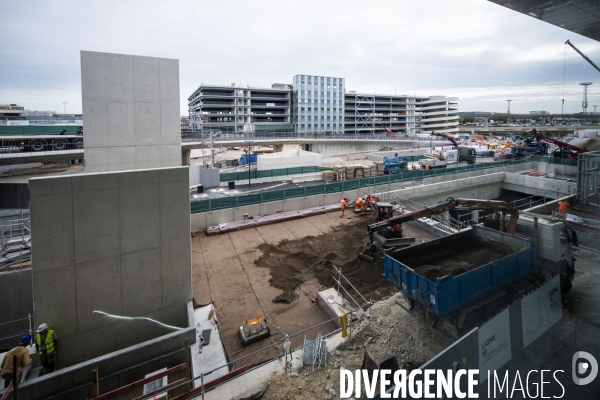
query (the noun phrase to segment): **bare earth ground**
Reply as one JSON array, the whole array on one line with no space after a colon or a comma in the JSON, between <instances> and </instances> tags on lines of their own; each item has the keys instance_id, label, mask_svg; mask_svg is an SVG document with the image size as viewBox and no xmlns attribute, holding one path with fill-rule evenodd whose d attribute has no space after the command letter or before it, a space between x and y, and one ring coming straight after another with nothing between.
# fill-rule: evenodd
<instances>
[{"instance_id":1,"label":"bare earth ground","mask_svg":"<svg viewBox=\"0 0 600 400\"><path fill-rule=\"evenodd\" d=\"M194 298L198 304L214 303L221 333L226 350L231 358L235 359L267 346L277 340L275 326L285 333L290 334L328 320L328 316L316 302L317 292L333 285L331 276L336 274L331 265L342 266L342 271L367 299L380 300L397 293L397 289L382 278L383 268L380 260L370 264L358 259L358 252L364 250L367 241L366 226L372 222L371 216L357 216L350 211L345 218L340 218L339 213L330 213L213 236L197 235L192 240L193 278ZM243 347L238 335L238 330L243 321L257 315L266 317L271 330L271 338ZM258 363L276 356L277 352L273 347L243 360L236 367ZM433 239L431 235L405 225L405 235L417 237L416 243ZM318 332L327 333L338 328L337 324L329 323L306 333L309 339L315 338ZM302 345L303 335L292 340L292 348Z\"/></svg>"}]
</instances>

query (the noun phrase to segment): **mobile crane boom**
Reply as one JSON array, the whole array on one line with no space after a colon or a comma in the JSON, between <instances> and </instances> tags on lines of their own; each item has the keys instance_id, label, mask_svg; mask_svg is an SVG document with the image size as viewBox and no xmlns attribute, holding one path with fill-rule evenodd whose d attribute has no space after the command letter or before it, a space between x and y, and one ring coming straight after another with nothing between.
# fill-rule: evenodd
<instances>
[{"instance_id":1,"label":"mobile crane boom","mask_svg":"<svg viewBox=\"0 0 600 400\"><path fill-rule=\"evenodd\" d=\"M458 144L454 138L454 137L447 135L435 132L431 132L431 135L437 136L445 138L450 141L454 145L455 149L458 149Z\"/></svg>"},{"instance_id":2,"label":"mobile crane boom","mask_svg":"<svg viewBox=\"0 0 600 400\"><path fill-rule=\"evenodd\" d=\"M589 152L586 149L576 146L544 136L540 132L539 134L535 128L525 132L525 134L529 133L533 133L534 137L538 142L543 141L548 143L552 143L561 148L567 148L576 153L573 157L575 159L577 158L577 154L582 153Z\"/></svg>"},{"instance_id":3,"label":"mobile crane boom","mask_svg":"<svg viewBox=\"0 0 600 400\"><path fill-rule=\"evenodd\" d=\"M574 45L569 41L571 40L568 40L564 43L567 44L570 46L595 68L597 70L600 72L600 67L599 67L588 57L584 54Z\"/></svg>"}]
</instances>

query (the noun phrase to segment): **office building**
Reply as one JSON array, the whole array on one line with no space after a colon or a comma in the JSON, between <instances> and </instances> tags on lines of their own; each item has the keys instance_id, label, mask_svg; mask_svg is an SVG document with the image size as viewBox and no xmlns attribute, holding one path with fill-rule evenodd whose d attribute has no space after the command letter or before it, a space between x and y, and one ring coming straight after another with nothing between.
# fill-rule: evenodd
<instances>
[{"instance_id":1,"label":"office building","mask_svg":"<svg viewBox=\"0 0 600 400\"><path fill-rule=\"evenodd\" d=\"M314 132L321 133L329 132L342 134L344 131L344 104L345 82L345 78L339 78L309 75L296 75L293 79L293 107L292 111L294 120L294 124L296 132L303 132L310 133Z\"/></svg>"},{"instance_id":2,"label":"office building","mask_svg":"<svg viewBox=\"0 0 600 400\"><path fill-rule=\"evenodd\" d=\"M189 125L197 131L231 133L255 132L288 133L327 135L349 134L356 135L387 134L410 135L428 135L433 131L452 134L458 132L458 98L439 96L428 97L401 95L368 94L355 91L346 92L345 79L341 78L299 74L293 77L293 84L274 83L270 88L257 88L236 86L200 85L188 99L189 111Z\"/></svg>"}]
</instances>

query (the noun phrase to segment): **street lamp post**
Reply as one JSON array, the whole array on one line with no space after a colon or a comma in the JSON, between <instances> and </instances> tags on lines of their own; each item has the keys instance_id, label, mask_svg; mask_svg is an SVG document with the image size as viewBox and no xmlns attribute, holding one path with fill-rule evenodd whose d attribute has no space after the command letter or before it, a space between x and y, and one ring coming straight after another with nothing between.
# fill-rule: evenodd
<instances>
[{"instance_id":1,"label":"street lamp post","mask_svg":"<svg viewBox=\"0 0 600 400\"><path fill-rule=\"evenodd\" d=\"M248 149L246 150L247 154L248 162L248 185L250 188L251 182L251 168L250 157L251 145L255 142L253 141L246 141L247 146L248 144Z\"/></svg>"}]
</instances>

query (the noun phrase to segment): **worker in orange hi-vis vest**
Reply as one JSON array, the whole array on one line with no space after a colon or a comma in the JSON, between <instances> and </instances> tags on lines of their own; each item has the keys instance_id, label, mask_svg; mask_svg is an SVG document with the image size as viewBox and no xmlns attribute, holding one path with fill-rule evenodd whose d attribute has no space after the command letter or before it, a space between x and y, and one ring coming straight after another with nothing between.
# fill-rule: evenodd
<instances>
[{"instance_id":1,"label":"worker in orange hi-vis vest","mask_svg":"<svg viewBox=\"0 0 600 400\"><path fill-rule=\"evenodd\" d=\"M560 200L558 202L558 212L562 214L567 214L567 208L569 205L570 204L566 201Z\"/></svg>"},{"instance_id":2,"label":"worker in orange hi-vis vest","mask_svg":"<svg viewBox=\"0 0 600 400\"><path fill-rule=\"evenodd\" d=\"M343 197L340 202L341 213L340 217L344 217L345 208L346 208L348 202L348 198L347 197Z\"/></svg>"}]
</instances>

